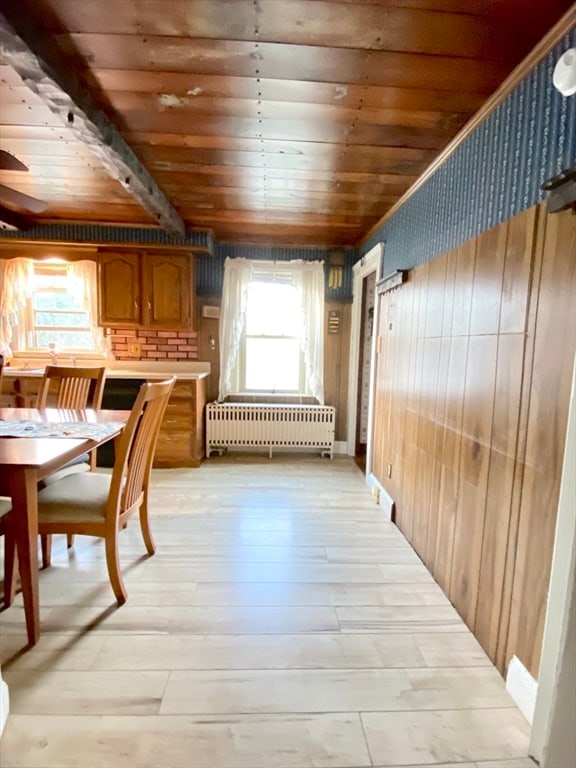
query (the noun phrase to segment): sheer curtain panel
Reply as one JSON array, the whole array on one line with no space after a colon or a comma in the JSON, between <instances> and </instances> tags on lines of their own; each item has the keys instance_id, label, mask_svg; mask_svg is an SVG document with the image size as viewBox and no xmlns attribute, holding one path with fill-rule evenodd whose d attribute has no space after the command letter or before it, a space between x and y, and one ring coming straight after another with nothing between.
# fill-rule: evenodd
<instances>
[{"instance_id":1,"label":"sheer curtain panel","mask_svg":"<svg viewBox=\"0 0 576 768\"><path fill-rule=\"evenodd\" d=\"M220 367L219 400L223 402L228 396L242 393L240 353L245 326L248 289L253 281L260 280L266 271L270 271L270 281L274 282L275 263L258 260L236 259L227 258L225 264L220 326ZM300 261L282 262L277 265L285 280L287 274L299 293L303 332L301 342L305 367L305 391L301 393L316 398L320 404L324 404L323 370L324 310L324 275L323 262L308 262Z\"/></svg>"}]
</instances>

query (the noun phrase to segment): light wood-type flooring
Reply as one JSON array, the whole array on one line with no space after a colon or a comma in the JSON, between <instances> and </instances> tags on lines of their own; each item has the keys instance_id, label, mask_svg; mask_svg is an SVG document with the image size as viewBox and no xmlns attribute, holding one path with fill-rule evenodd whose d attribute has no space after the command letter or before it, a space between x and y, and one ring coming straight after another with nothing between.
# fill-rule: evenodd
<instances>
[{"instance_id":1,"label":"light wood-type flooring","mask_svg":"<svg viewBox=\"0 0 576 768\"><path fill-rule=\"evenodd\" d=\"M461 768L529 768L534 765L527 755L529 728L505 690L503 680L397 528L385 520L352 458L329 460L313 456L237 457L212 458L198 469L154 471L151 500L157 555L146 559L136 520L121 535L121 556L129 594L127 605L117 609L107 578L102 542L80 537L69 553L63 537L55 537L53 566L40 574L42 637L37 647L22 653L25 635L21 600L0 615L2 673L10 688L11 712L0 747L1 768L362 768L366 766L457 766Z\"/></svg>"}]
</instances>

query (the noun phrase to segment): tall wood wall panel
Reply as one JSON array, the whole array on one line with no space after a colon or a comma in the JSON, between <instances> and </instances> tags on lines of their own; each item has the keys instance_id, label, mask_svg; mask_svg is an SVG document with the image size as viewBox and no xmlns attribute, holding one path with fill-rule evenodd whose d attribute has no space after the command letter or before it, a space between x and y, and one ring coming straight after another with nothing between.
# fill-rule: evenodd
<instances>
[{"instance_id":1,"label":"tall wood wall panel","mask_svg":"<svg viewBox=\"0 0 576 768\"><path fill-rule=\"evenodd\" d=\"M558 499L565 440L568 407L576 342L576 216L568 213L546 217L535 329L526 443L514 581L512 592L510 626L507 645L507 655L516 654L534 675L538 675Z\"/></svg>"},{"instance_id":2,"label":"tall wood wall panel","mask_svg":"<svg viewBox=\"0 0 576 768\"><path fill-rule=\"evenodd\" d=\"M378 322L380 351L377 362L372 471L396 502L396 521L490 656L503 671L514 653L537 676L551 556L570 382L576 339L574 274L576 269L575 218L571 215L547 216L543 208L533 208L411 272L407 284L381 297Z\"/></svg>"},{"instance_id":3,"label":"tall wood wall panel","mask_svg":"<svg viewBox=\"0 0 576 768\"><path fill-rule=\"evenodd\" d=\"M348 303L326 302L325 307L324 362L324 392L326 404L336 406L335 440L346 440L347 418L348 374L348 365L351 325L351 313L352 305ZM337 333L328 333L328 319L331 311L338 312L340 318L339 329Z\"/></svg>"}]
</instances>

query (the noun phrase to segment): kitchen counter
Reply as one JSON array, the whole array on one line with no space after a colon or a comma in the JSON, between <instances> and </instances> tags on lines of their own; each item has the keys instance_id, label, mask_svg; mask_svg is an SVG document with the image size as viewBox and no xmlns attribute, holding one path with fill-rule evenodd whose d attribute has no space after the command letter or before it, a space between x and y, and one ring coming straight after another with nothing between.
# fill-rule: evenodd
<instances>
[{"instance_id":1,"label":"kitchen counter","mask_svg":"<svg viewBox=\"0 0 576 768\"><path fill-rule=\"evenodd\" d=\"M210 364L196 361L118 361L116 365L108 367L102 403L102 408L126 410L131 408L142 380L161 380L173 375L178 378L167 406L158 439L154 463L155 467L198 467L204 457L204 410L206 399L206 380L210 373ZM44 368L6 367L3 371L3 398L8 400L7 404L34 408ZM112 466L113 456L104 456L106 452L100 449L98 455L98 466ZM68 364L69 360L61 360L60 365Z\"/></svg>"},{"instance_id":2,"label":"kitchen counter","mask_svg":"<svg viewBox=\"0 0 576 768\"><path fill-rule=\"evenodd\" d=\"M106 378L160 380L175 375L179 381L192 381L205 378L210 374L210 363L179 361L172 362L157 361L119 361L115 366L107 367ZM3 368L3 375L8 379L25 378L40 378L44 372L44 367L31 368L17 367L9 367Z\"/></svg>"}]
</instances>

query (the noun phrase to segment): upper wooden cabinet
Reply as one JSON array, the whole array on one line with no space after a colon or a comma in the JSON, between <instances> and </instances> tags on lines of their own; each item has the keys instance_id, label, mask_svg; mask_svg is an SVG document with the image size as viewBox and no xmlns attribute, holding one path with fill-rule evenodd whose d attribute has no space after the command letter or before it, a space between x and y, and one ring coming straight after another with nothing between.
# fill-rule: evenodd
<instances>
[{"instance_id":1,"label":"upper wooden cabinet","mask_svg":"<svg viewBox=\"0 0 576 768\"><path fill-rule=\"evenodd\" d=\"M159 328L190 328L192 319L192 257L186 254L126 252L113 252L107 251L99 254L99 319L101 325L120 325Z\"/></svg>"},{"instance_id":2,"label":"upper wooden cabinet","mask_svg":"<svg viewBox=\"0 0 576 768\"><path fill-rule=\"evenodd\" d=\"M139 325L141 316L141 298L140 255L133 253L123 253L104 253L99 255L99 320L102 325Z\"/></svg>"},{"instance_id":3,"label":"upper wooden cabinet","mask_svg":"<svg viewBox=\"0 0 576 768\"><path fill-rule=\"evenodd\" d=\"M143 323L148 327L191 327L191 280L190 257L178 254L161 254L147 254L144 258L142 264L142 282L145 301L143 308Z\"/></svg>"}]
</instances>

